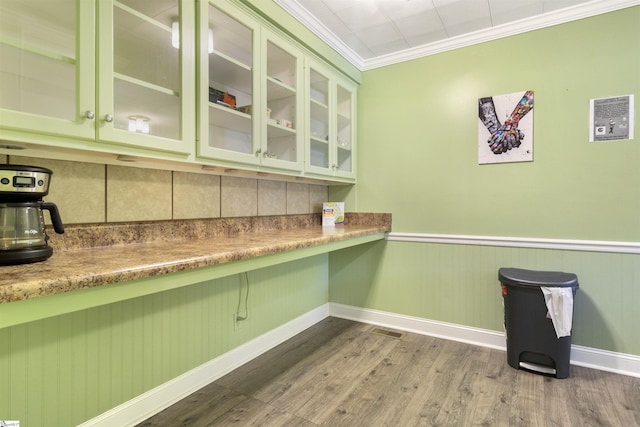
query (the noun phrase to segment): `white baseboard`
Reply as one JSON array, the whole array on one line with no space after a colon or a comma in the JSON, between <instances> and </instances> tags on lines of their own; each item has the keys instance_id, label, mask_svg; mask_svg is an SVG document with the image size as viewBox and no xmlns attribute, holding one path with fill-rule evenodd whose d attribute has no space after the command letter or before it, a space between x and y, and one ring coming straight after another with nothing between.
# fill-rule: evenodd
<instances>
[{"instance_id":1,"label":"white baseboard","mask_svg":"<svg viewBox=\"0 0 640 427\"><path fill-rule=\"evenodd\" d=\"M358 321L415 333L458 341L506 351L506 342L504 333L415 317L334 303L329 303L329 310L330 316ZM640 356L619 353L576 345L571 346L571 364L640 378Z\"/></svg>"},{"instance_id":2,"label":"white baseboard","mask_svg":"<svg viewBox=\"0 0 640 427\"><path fill-rule=\"evenodd\" d=\"M462 342L506 351L506 343L504 333L443 322L388 312L351 306L335 303L329 303L329 310L330 316L396 329L414 333Z\"/></svg>"},{"instance_id":3,"label":"white baseboard","mask_svg":"<svg viewBox=\"0 0 640 427\"><path fill-rule=\"evenodd\" d=\"M102 414L81 424L79 427L133 426L157 413L308 328L329 316L337 317L390 328L507 351L504 333L415 317L334 303L327 303L224 354L173 379ZM640 357L580 346L572 345L571 356L571 363L577 365L640 378Z\"/></svg>"},{"instance_id":4,"label":"white baseboard","mask_svg":"<svg viewBox=\"0 0 640 427\"><path fill-rule=\"evenodd\" d=\"M90 427L134 426L212 382L324 319L329 316L329 304L324 304L236 348L130 400L102 414L83 423L78 427Z\"/></svg>"}]
</instances>

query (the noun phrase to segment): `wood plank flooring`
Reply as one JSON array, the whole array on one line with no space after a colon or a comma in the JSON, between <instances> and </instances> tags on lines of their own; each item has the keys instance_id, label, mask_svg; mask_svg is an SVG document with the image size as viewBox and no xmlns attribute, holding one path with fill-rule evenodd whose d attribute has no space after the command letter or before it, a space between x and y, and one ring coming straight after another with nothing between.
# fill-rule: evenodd
<instances>
[{"instance_id":1,"label":"wood plank flooring","mask_svg":"<svg viewBox=\"0 0 640 427\"><path fill-rule=\"evenodd\" d=\"M462 343L404 332L399 338L380 333L378 327L336 318L328 318L142 423L138 427L171 426L362 426L640 426L640 379L572 365L569 379L558 379L508 367L505 352Z\"/></svg>"}]
</instances>

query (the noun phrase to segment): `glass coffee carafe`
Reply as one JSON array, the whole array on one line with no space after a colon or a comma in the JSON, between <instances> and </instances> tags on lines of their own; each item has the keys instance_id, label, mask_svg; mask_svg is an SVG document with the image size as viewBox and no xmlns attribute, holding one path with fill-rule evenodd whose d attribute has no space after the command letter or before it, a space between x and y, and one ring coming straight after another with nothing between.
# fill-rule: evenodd
<instances>
[{"instance_id":1,"label":"glass coffee carafe","mask_svg":"<svg viewBox=\"0 0 640 427\"><path fill-rule=\"evenodd\" d=\"M0 206L0 250L6 250L28 248L39 246L46 245L46 240L44 228L44 219L40 204L36 203L2 203Z\"/></svg>"}]
</instances>

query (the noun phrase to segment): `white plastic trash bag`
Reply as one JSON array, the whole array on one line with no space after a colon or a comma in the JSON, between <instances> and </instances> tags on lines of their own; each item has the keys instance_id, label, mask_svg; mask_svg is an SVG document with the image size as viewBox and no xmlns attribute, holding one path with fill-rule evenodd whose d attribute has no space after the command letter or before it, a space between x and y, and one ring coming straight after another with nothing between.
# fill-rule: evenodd
<instances>
[{"instance_id":1,"label":"white plastic trash bag","mask_svg":"<svg viewBox=\"0 0 640 427\"><path fill-rule=\"evenodd\" d=\"M546 305L558 338L571 335L573 310L573 288L569 287L540 287L544 296Z\"/></svg>"}]
</instances>

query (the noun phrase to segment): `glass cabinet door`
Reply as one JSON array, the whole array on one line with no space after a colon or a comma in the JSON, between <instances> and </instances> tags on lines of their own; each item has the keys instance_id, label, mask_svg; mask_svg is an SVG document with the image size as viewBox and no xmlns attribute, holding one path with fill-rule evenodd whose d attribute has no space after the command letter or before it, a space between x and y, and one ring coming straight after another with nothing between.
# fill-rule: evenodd
<instances>
[{"instance_id":1,"label":"glass cabinet door","mask_svg":"<svg viewBox=\"0 0 640 427\"><path fill-rule=\"evenodd\" d=\"M43 133L94 138L93 118L95 107L94 65L95 41L93 30L95 19L95 2L79 2L64 0L30 0L8 1L0 1L0 129L26 130Z\"/></svg>"},{"instance_id":2,"label":"glass cabinet door","mask_svg":"<svg viewBox=\"0 0 640 427\"><path fill-rule=\"evenodd\" d=\"M259 124L257 106L257 75L255 71L256 55L255 46L258 45L259 32L255 24L238 12L225 11L214 1L200 3L199 15L199 51L200 57L199 104L198 154L203 157L230 160L245 163L257 163L259 159L258 152L259 142L256 137L259 131Z\"/></svg>"},{"instance_id":3,"label":"glass cabinet door","mask_svg":"<svg viewBox=\"0 0 640 427\"><path fill-rule=\"evenodd\" d=\"M301 99L302 95L301 86L303 72L301 55L296 52L289 46L272 34L266 33L266 39L265 72L264 76L265 88L265 101L266 143L261 146L262 161L264 165L289 169L300 170L302 166L301 134L298 130L299 125L304 124ZM304 129L303 125L299 128Z\"/></svg>"},{"instance_id":4,"label":"glass cabinet door","mask_svg":"<svg viewBox=\"0 0 640 427\"><path fill-rule=\"evenodd\" d=\"M330 80L326 73L320 71L313 65L308 67L308 92L307 96L308 102L308 124L309 130L308 139L307 156L306 161L308 170L319 169L319 173L327 173L331 172L330 165L331 158L330 151L330 141L333 137L330 133L330 119L329 106L331 102Z\"/></svg>"},{"instance_id":5,"label":"glass cabinet door","mask_svg":"<svg viewBox=\"0 0 640 427\"><path fill-rule=\"evenodd\" d=\"M99 1L98 19L99 41L99 108L97 120L98 136L100 140L117 142L149 149L187 153L192 150L195 131L195 89L194 41L195 35L193 2L176 0L150 1L144 0Z\"/></svg>"},{"instance_id":6,"label":"glass cabinet door","mask_svg":"<svg viewBox=\"0 0 640 427\"><path fill-rule=\"evenodd\" d=\"M355 178L354 166L356 139L355 127L356 95L356 85L338 75L337 72L308 59L307 64L307 121L305 171L314 174L351 179Z\"/></svg>"},{"instance_id":7,"label":"glass cabinet door","mask_svg":"<svg viewBox=\"0 0 640 427\"><path fill-rule=\"evenodd\" d=\"M335 157L333 167L337 176L350 176L354 175L355 121L355 89L349 85L339 82L336 86L336 146Z\"/></svg>"}]
</instances>

